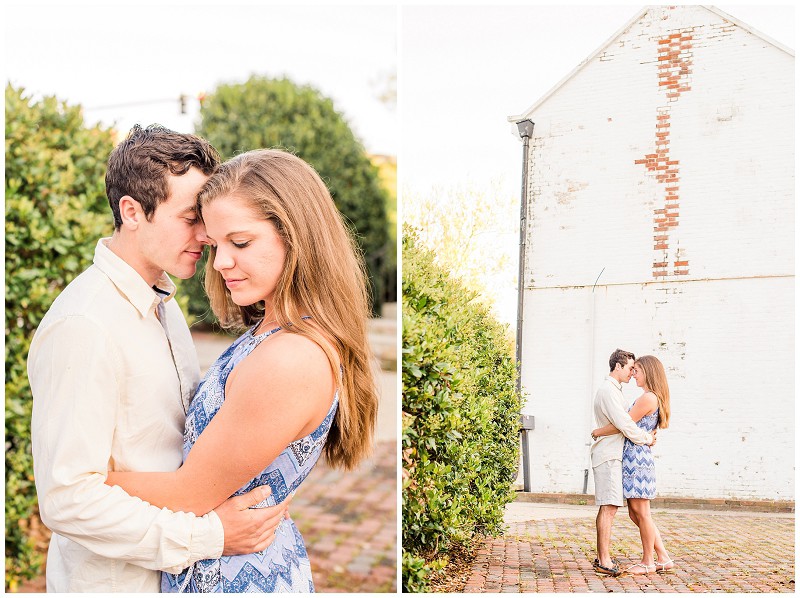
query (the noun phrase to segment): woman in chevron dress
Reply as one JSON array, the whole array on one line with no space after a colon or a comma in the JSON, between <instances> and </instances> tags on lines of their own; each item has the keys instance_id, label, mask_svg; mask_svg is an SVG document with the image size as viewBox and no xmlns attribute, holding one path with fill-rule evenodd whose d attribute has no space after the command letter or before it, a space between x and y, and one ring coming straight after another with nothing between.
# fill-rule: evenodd
<instances>
[{"instance_id":1,"label":"woman in chevron dress","mask_svg":"<svg viewBox=\"0 0 800 598\"><path fill-rule=\"evenodd\" d=\"M651 516L650 502L656 495L656 473L651 447L647 445L636 445L626 438L623 447L622 466L623 495L627 501L629 515L639 529L643 550L642 561L625 570L632 574L644 574L656 571L666 571L673 568L674 564L663 544L660 533ZM670 400L669 389L663 364L654 356L647 355L635 360L632 374L637 384L644 392L629 408L629 414L639 428L652 433L657 427L667 429L670 417ZM596 437L619 432L614 426L610 424L593 432Z\"/></svg>"},{"instance_id":2,"label":"woman in chevron dress","mask_svg":"<svg viewBox=\"0 0 800 598\"><path fill-rule=\"evenodd\" d=\"M240 495L267 484L272 493L254 508L278 504L297 490L321 454L334 467L350 470L371 452L377 405L366 332L369 311L363 263L326 187L314 169L293 154L276 150L256 150L235 156L210 177L197 197L210 247L205 284L212 309L223 326L245 330L205 374L188 409L184 435L184 463L177 472L115 472L105 481L157 506L205 515L232 495ZM162 574L162 592L314 592L311 568L303 539L291 519L282 520L264 551L199 561L177 575Z\"/></svg>"}]
</instances>

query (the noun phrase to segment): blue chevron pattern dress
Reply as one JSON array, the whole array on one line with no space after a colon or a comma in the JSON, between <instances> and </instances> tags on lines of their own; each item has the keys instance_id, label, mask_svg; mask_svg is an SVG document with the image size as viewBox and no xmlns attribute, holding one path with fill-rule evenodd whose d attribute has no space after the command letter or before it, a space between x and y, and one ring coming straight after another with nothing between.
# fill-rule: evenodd
<instances>
[{"instance_id":1,"label":"blue chevron pattern dress","mask_svg":"<svg viewBox=\"0 0 800 598\"><path fill-rule=\"evenodd\" d=\"M179 574L162 573L161 592L313 592L314 588L308 555L302 538L292 519L285 519L278 525L275 541L264 551L254 554L231 556L199 561ZM269 484L272 490L271 495L256 507L264 507L280 503L302 483L319 458L338 407L338 392L323 422L310 434L290 444L276 459L257 476L234 494L243 494L260 485ZM222 405L226 381L233 368L257 346L281 328L277 328L255 336L252 328L236 340L209 369L198 388L187 415L183 448L184 460L197 439Z\"/></svg>"},{"instance_id":2,"label":"blue chevron pattern dress","mask_svg":"<svg viewBox=\"0 0 800 598\"><path fill-rule=\"evenodd\" d=\"M623 497L628 498L637 498L654 499L656 492L656 478L654 461L650 445L636 445L626 438L624 442L622 461ZM636 423L638 427L650 433L655 429L658 421L658 408L654 413L643 417Z\"/></svg>"}]
</instances>

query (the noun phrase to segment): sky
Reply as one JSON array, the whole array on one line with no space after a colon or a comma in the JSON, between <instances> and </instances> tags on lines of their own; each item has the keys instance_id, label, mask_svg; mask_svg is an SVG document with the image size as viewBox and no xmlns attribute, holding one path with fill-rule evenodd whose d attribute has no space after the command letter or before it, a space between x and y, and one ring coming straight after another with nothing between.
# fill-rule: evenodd
<instances>
[{"instance_id":1,"label":"sky","mask_svg":"<svg viewBox=\"0 0 800 598\"><path fill-rule=\"evenodd\" d=\"M629 22L645 5L580 5L576 6L522 5L496 7L474 6L405 6L401 12L399 82L401 124L399 170L401 200L423 195L430 187L471 189L520 196L522 169L522 144L507 117L522 114ZM795 12L793 6L740 6L716 5L719 9L794 50ZM493 236L489 242L506 248L509 261L506 271L486 283L498 298L494 313L514 329L516 320L516 286L519 232ZM519 220L518 208L508 217Z\"/></svg>"},{"instance_id":2,"label":"sky","mask_svg":"<svg viewBox=\"0 0 800 598\"><path fill-rule=\"evenodd\" d=\"M166 6L147 0L135 6L105 1L79 7L45 5L35 1L4 7L4 77L34 94L51 95L84 106L86 119L127 130L135 123L159 123L180 131L193 131L198 114L197 94L211 91L220 83L244 82L250 75L287 76L299 84L310 84L332 99L370 153L397 155L401 203L403 191L470 186L519 196L521 181L521 143L507 117L521 114L627 23L644 6L639 4L562 6L519 3L510 6L404 3L379 2L337 7L328 3L296 7L252 2L243 6L194 6L187 0ZM722 10L790 48L795 48L795 10L791 5L769 6L717 5ZM395 110L378 99L388 76L398 72L398 103ZM500 318L513 323L516 299L512 289ZM516 235L501 238L516 264ZM177 97L187 94L187 115L180 115Z\"/></svg>"},{"instance_id":3,"label":"sky","mask_svg":"<svg viewBox=\"0 0 800 598\"><path fill-rule=\"evenodd\" d=\"M218 84L244 82L253 74L275 77L287 76L298 84L310 84L332 100L370 153L396 155L397 135L397 111L377 99L397 65L397 8L388 5L336 7L332 6L218 5L202 6L138 4L134 6L107 2L88 6L48 6L32 3L4 7L4 78L38 96L53 95L72 104L82 104L87 124L98 122L126 131L136 122L144 125L156 122L181 132L192 132L198 116L198 94L212 91ZM187 115L180 115L178 96L187 95Z\"/></svg>"},{"instance_id":4,"label":"sky","mask_svg":"<svg viewBox=\"0 0 800 598\"><path fill-rule=\"evenodd\" d=\"M301 84L311 84L333 100L370 153L401 155L401 183L416 188L475 181L501 180L510 189L519 185L521 146L507 117L524 111L602 44L643 7L637 4L564 6L517 3L514 7L446 4L430 7L414 2L371 4L336 6L329 3L295 7L256 2L238 6L194 6L185 1L164 6L146 0L136 5L106 1L80 6L51 6L36 1L4 7L4 78L36 95L52 95L84 106L86 119L127 130L132 124L157 122L180 131L192 131L200 109L196 97L221 83L244 82L250 75L287 76ZM792 6L718 6L787 46L794 48L795 13ZM378 99L389 75L399 70L399 105L396 111ZM187 115L179 114L178 96L187 94Z\"/></svg>"},{"instance_id":5,"label":"sky","mask_svg":"<svg viewBox=\"0 0 800 598\"><path fill-rule=\"evenodd\" d=\"M443 7L407 6L402 10L401 33L402 46L400 67L402 176L404 182L414 188L505 178L512 179L515 190L521 180L521 144L507 118L524 112L627 23L644 5L571 6L517 5L488 8L484 6ZM766 7L714 5L726 12L794 50L795 13L792 5Z\"/></svg>"}]
</instances>

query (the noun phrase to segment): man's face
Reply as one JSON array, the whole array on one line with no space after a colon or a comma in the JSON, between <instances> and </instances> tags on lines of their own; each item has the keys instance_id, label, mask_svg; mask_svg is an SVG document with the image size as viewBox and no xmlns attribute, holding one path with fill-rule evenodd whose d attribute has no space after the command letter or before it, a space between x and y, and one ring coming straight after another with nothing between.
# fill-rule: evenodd
<instances>
[{"instance_id":1,"label":"man's face","mask_svg":"<svg viewBox=\"0 0 800 598\"><path fill-rule=\"evenodd\" d=\"M169 194L167 200L159 204L149 222L142 218L137 236L139 249L147 272L154 281L164 271L173 276L182 279L187 279L195 274L197 262L201 259L206 239L204 226L198 217L196 209L196 197L208 177L193 166L182 176L167 175Z\"/></svg>"},{"instance_id":2,"label":"man's face","mask_svg":"<svg viewBox=\"0 0 800 598\"><path fill-rule=\"evenodd\" d=\"M628 383L632 377L632 373L635 363L633 359L629 359L626 365L621 367L621 372L619 378L620 382Z\"/></svg>"}]
</instances>

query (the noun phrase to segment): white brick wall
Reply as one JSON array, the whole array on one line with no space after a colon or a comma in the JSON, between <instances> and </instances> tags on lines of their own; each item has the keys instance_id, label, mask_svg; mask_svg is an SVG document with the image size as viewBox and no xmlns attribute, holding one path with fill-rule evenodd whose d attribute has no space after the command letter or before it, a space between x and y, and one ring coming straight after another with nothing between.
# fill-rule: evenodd
<instances>
[{"instance_id":1,"label":"white brick wall","mask_svg":"<svg viewBox=\"0 0 800 598\"><path fill-rule=\"evenodd\" d=\"M530 198L523 338L523 387L530 397L524 411L536 416L536 429L531 436L532 490L543 492L581 492L587 466L592 397L607 370L608 355L618 347L659 357L666 366L672 393L673 424L660 433L656 451L659 494L677 496L794 499L794 56L699 6L653 8L534 110L529 179ZM660 67L669 40L676 49L684 40L672 72ZM671 73L679 90L674 98L662 84ZM675 217L664 231L653 230L669 214ZM632 400L638 393L634 383L625 394ZM671 171L673 183L655 178ZM663 148L658 160L645 161Z\"/></svg>"}]
</instances>

